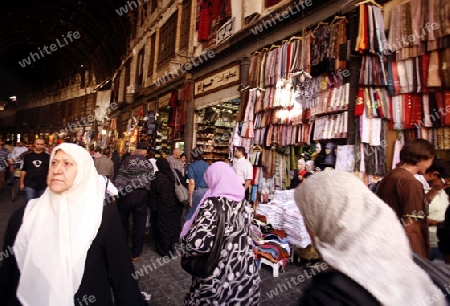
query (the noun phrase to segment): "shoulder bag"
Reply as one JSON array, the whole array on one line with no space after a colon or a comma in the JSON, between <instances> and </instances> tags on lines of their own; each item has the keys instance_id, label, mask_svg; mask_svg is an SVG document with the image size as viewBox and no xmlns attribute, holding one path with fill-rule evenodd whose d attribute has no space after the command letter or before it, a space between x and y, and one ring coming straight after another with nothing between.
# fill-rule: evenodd
<instances>
[{"instance_id":1,"label":"shoulder bag","mask_svg":"<svg viewBox=\"0 0 450 306\"><path fill-rule=\"evenodd\" d=\"M444 295L447 302L450 302L450 297L447 293L447 287L450 282L450 271L445 265L439 266L433 263L427 259L425 259L413 252L413 259L415 263L425 271L433 282L441 291Z\"/></svg>"},{"instance_id":2,"label":"shoulder bag","mask_svg":"<svg viewBox=\"0 0 450 306\"><path fill-rule=\"evenodd\" d=\"M174 170L172 170L175 178L175 194L178 201L184 205L186 205L188 204L190 199L188 189L181 183L177 174Z\"/></svg>"},{"instance_id":3,"label":"shoulder bag","mask_svg":"<svg viewBox=\"0 0 450 306\"><path fill-rule=\"evenodd\" d=\"M224 236L225 232L225 225L226 219L222 207L219 207L219 202L216 196L209 199L211 199L214 204L217 216L217 230L211 252L204 254L200 255L188 256L186 254L181 257L181 265L184 270L188 273L195 277L201 278L205 278L212 275L220 260L220 254L225 240Z\"/></svg>"}]
</instances>

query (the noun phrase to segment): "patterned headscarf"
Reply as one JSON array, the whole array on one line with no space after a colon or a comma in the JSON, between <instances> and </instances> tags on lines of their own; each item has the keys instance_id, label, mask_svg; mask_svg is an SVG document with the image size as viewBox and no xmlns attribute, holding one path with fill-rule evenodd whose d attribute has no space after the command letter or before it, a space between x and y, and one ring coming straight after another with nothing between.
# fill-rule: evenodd
<instances>
[{"instance_id":1,"label":"patterned headscarf","mask_svg":"<svg viewBox=\"0 0 450 306\"><path fill-rule=\"evenodd\" d=\"M209 166L204 175L204 178L209 188L197 207L195 212L191 218L184 225L180 237L184 237L188 232L192 225L197 215L200 208L205 200L210 197L224 197L230 200L240 202L245 198L245 189L239 182L232 168L226 162L216 162Z\"/></svg>"}]
</instances>

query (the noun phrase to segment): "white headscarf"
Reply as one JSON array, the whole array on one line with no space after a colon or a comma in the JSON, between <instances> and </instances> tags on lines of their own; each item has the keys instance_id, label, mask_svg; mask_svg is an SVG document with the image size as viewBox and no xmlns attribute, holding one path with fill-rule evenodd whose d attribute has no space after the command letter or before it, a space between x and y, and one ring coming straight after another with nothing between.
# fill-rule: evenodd
<instances>
[{"instance_id":1,"label":"white headscarf","mask_svg":"<svg viewBox=\"0 0 450 306\"><path fill-rule=\"evenodd\" d=\"M432 282L426 273L413 262L412 253L404 230L392 209L367 188L360 180L350 173L332 170L334 171L318 173L310 177L295 190L295 199L303 214L307 225L315 233L315 245L325 261L333 267L351 278L371 293L382 305L418 305L437 294L441 297L438 301L433 302L433 305L445 305L445 298L441 296L440 291Z\"/></svg>"},{"instance_id":2,"label":"white headscarf","mask_svg":"<svg viewBox=\"0 0 450 306\"><path fill-rule=\"evenodd\" d=\"M102 219L103 203L106 184L104 179L98 175L91 157L85 149L74 144L64 143L54 148L50 160L51 164L56 152L62 150L73 158L77 165L77 173L71 188L59 195L47 188L42 196L38 199L29 201L25 210L23 221L14 245L14 252L21 275L17 293L17 297L24 306L39 305L53 306L74 305L74 296L80 285L84 272L86 256L92 242L96 236Z\"/></svg>"}]
</instances>

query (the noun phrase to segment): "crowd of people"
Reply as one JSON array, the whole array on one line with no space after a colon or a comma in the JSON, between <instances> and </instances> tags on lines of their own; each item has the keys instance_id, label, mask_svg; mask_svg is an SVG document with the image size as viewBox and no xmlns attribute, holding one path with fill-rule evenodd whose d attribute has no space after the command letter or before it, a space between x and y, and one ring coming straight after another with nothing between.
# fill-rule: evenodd
<instances>
[{"instance_id":1,"label":"crowd of people","mask_svg":"<svg viewBox=\"0 0 450 306\"><path fill-rule=\"evenodd\" d=\"M15 253L3 260L0 272L0 305L71 305L93 296L99 305L145 305L135 278L131 277L134 269L131 261L139 261L143 251L146 228L149 224L155 251L161 256L171 256L177 246L182 246L185 259L202 256L210 261L220 240L218 262L207 276L192 276L192 283L184 301L184 305L199 305L215 303L222 305L260 305L260 281L251 234L254 207L249 198L253 170L243 147L235 147L233 165L220 161L209 165L197 151L193 156L194 162L187 167L181 149L175 148L170 156L157 158L147 143L138 143L134 149L122 156L109 148L88 150L75 144L64 143L46 150L44 140L39 138L29 147L19 143L9 151L0 139L0 165L6 179L20 160L20 189L24 191L27 204L16 211L9 221L4 240L5 251L9 246ZM445 305L445 295L440 294L440 300L433 297L443 291L426 272L414 262L414 255L440 263L437 267L444 270L450 262L450 212L449 208L450 161L435 158L436 153L430 143L420 138L405 143L400 153L400 163L371 190L352 173L332 170L318 171L313 165L300 158L291 186L315 248L331 269L317 275L301 298L300 305L418 305L432 296L434 305ZM175 191L177 180L185 186L190 197L186 204L180 201Z\"/></svg>"}]
</instances>

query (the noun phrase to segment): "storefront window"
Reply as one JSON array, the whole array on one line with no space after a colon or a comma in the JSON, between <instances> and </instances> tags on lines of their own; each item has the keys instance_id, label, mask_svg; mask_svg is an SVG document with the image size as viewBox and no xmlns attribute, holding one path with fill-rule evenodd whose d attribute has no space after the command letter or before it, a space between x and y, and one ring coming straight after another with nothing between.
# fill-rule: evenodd
<instances>
[{"instance_id":1,"label":"storefront window","mask_svg":"<svg viewBox=\"0 0 450 306\"><path fill-rule=\"evenodd\" d=\"M236 123L236 118L240 103L240 99L236 99L232 101L218 104L214 106L210 106L196 111L196 120L195 137L196 141L195 146L195 150L203 154L203 158L210 163L217 161L221 161L230 158L230 141L232 137L234 127Z\"/></svg>"}]
</instances>

